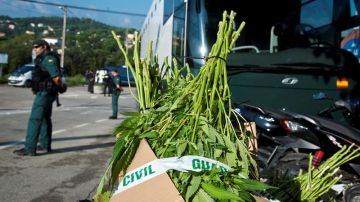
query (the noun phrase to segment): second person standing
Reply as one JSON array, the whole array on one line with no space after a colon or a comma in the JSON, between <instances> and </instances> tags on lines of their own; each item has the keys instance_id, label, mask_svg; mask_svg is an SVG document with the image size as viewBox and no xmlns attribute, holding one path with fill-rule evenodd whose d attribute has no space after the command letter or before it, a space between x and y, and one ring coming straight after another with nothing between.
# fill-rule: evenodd
<instances>
[{"instance_id":1,"label":"second person standing","mask_svg":"<svg viewBox=\"0 0 360 202\"><path fill-rule=\"evenodd\" d=\"M114 88L112 94L112 115L108 118L111 119L117 119L118 113L118 100L120 95L123 90L121 86L121 81L119 73L117 70L113 70L111 71L112 77L112 81L114 85Z\"/></svg>"}]
</instances>

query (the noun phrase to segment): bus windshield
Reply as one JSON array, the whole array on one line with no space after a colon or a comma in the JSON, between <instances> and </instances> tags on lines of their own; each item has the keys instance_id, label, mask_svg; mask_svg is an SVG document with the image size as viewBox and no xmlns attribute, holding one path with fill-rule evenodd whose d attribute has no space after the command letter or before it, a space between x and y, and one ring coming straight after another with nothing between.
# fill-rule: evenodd
<instances>
[{"instance_id":1,"label":"bus windshield","mask_svg":"<svg viewBox=\"0 0 360 202\"><path fill-rule=\"evenodd\" d=\"M232 10L237 13L236 19L238 27L242 21L247 23L236 45L237 46L247 46L256 47L248 49L248 51L274 52L295 47L326 46L330 46L346 48L342 42L350 33L358 30L357 11L358 0L337 1L331 0L288 0L266 1L239 1L235 0L219 1L196 0L198 1L188 1L187 41L186 48L188 57L202 57L208 54L212 45L215 41L218 28L218 22L221 21L223 10L231 11ZM201 60L190 59L186 61L193 67L200 67L202 64Z\"/></svg>"},{"instance_id":2,"label":"bus windshield","mask_svg":"<svg viewBox=\"0 0 360 202\"><path fill-rule=\"evenodd\" d=\"M334 47L348 50L358 57L357 53L360 46L360 32L359 28L360 20L358 13L360 0L276 0L272 1L256 0L247 1L231 0L222 1L206 0L193 0L189 1L177 0L170 1L154 0L153 4L144 23L141 33L142 46L141 51L143 57L146 53L148 41L154 41L153 51L159 54L160 58L167 56L176 58L183 66L186 61L192 69L200 68L204 63L203 57L207 56L217 37L218 25L221 20L224 11L233 11L237 13L236 19L236 29L243 20L246 24L233 50L262 53L273 53L291 48L306 47Z\"/></svg>"}]
</instances>

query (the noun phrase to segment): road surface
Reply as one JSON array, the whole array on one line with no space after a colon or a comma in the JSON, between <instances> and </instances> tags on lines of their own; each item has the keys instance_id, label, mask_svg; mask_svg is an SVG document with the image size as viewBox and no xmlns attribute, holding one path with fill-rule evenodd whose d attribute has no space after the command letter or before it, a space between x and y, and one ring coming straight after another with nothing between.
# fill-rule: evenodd
<instances>
[{"instance_id":1,"label":"road surface","mask_svg":"<svg viewBox=\"0 0 360 202\"><path fill-rule=\"evenodd\" d=\"M49 154L40 154L34 157L20 157L13 154L13 150L23 148L27 124L34 96L29 88L12 87L5 85L0 85L0 181L1 185L0 194L0 201L23 202L68 202L84 200L91 200L98 183L104 172L111 154L115 140L111 131L125 118L121 114L117 120L109 120L108 118L111 114L111 97L88 93L86 86L69 87L67 93L60 95L61 107L56 107L54 102L52 118L53 124L53 152ZM132 111L137 111L137 106L129 91L126 87L119 100L119 112Z\"/></svg>"}]
</instances>

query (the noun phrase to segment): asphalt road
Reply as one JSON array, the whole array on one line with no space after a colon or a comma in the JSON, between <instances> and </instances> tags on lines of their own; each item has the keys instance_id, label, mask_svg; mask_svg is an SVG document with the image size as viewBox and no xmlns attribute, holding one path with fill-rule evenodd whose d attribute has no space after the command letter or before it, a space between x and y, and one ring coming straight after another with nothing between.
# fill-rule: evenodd
<instances>
[{"instance_id":1,"label":"asphalt road","mask_svg":"<svg viewBox=\"0 0 360 202\"><path fill-rule=\"evenodd\" d=\"M100 94L89 94L85 86L69 87L67 93L60 95L61 107L56 107L54 102L52 118L53 124L53 151L49 154L40 154L34 157L20 157L13 154L13 150L23 148L27 124L34 96L29 88L12 87L5 85L0 85L0 191L0 201L8 202L68 202L91 199L104 172L111 154L115 139L111 134L114 128L125 118L121 114L117 120L109 120L108 118L111 114L111 97ZM119 98L119 112L132 111L137 111L136 104L127 87Z\"/></svg>"}]
</instances>

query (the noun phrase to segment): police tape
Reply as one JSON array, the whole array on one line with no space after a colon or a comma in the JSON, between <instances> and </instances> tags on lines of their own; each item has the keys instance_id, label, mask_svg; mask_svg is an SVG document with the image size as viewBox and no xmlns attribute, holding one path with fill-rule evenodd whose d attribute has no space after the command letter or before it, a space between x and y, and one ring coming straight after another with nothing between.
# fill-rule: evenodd
<instances>
[{"instance_id":1,"label":"police tape","mask_svg":"<svg viewBox=\"0 0 360 202\"><path fill-rule=\"evenodd\" d=\"M125 175L122 180L119 184L117 189L114 194L114 195L122 192L128 189L158 176L165 173L169 170L175 170L185 172L191 171L198 172L210 170L214 168L219 168L221 172L226 172L230 170L230 167L218 161L203 157L199 156L184 156L182 157L174 157L159 159L154 160L137 168L130 172Z\"/></svg>"}]
</instances>

